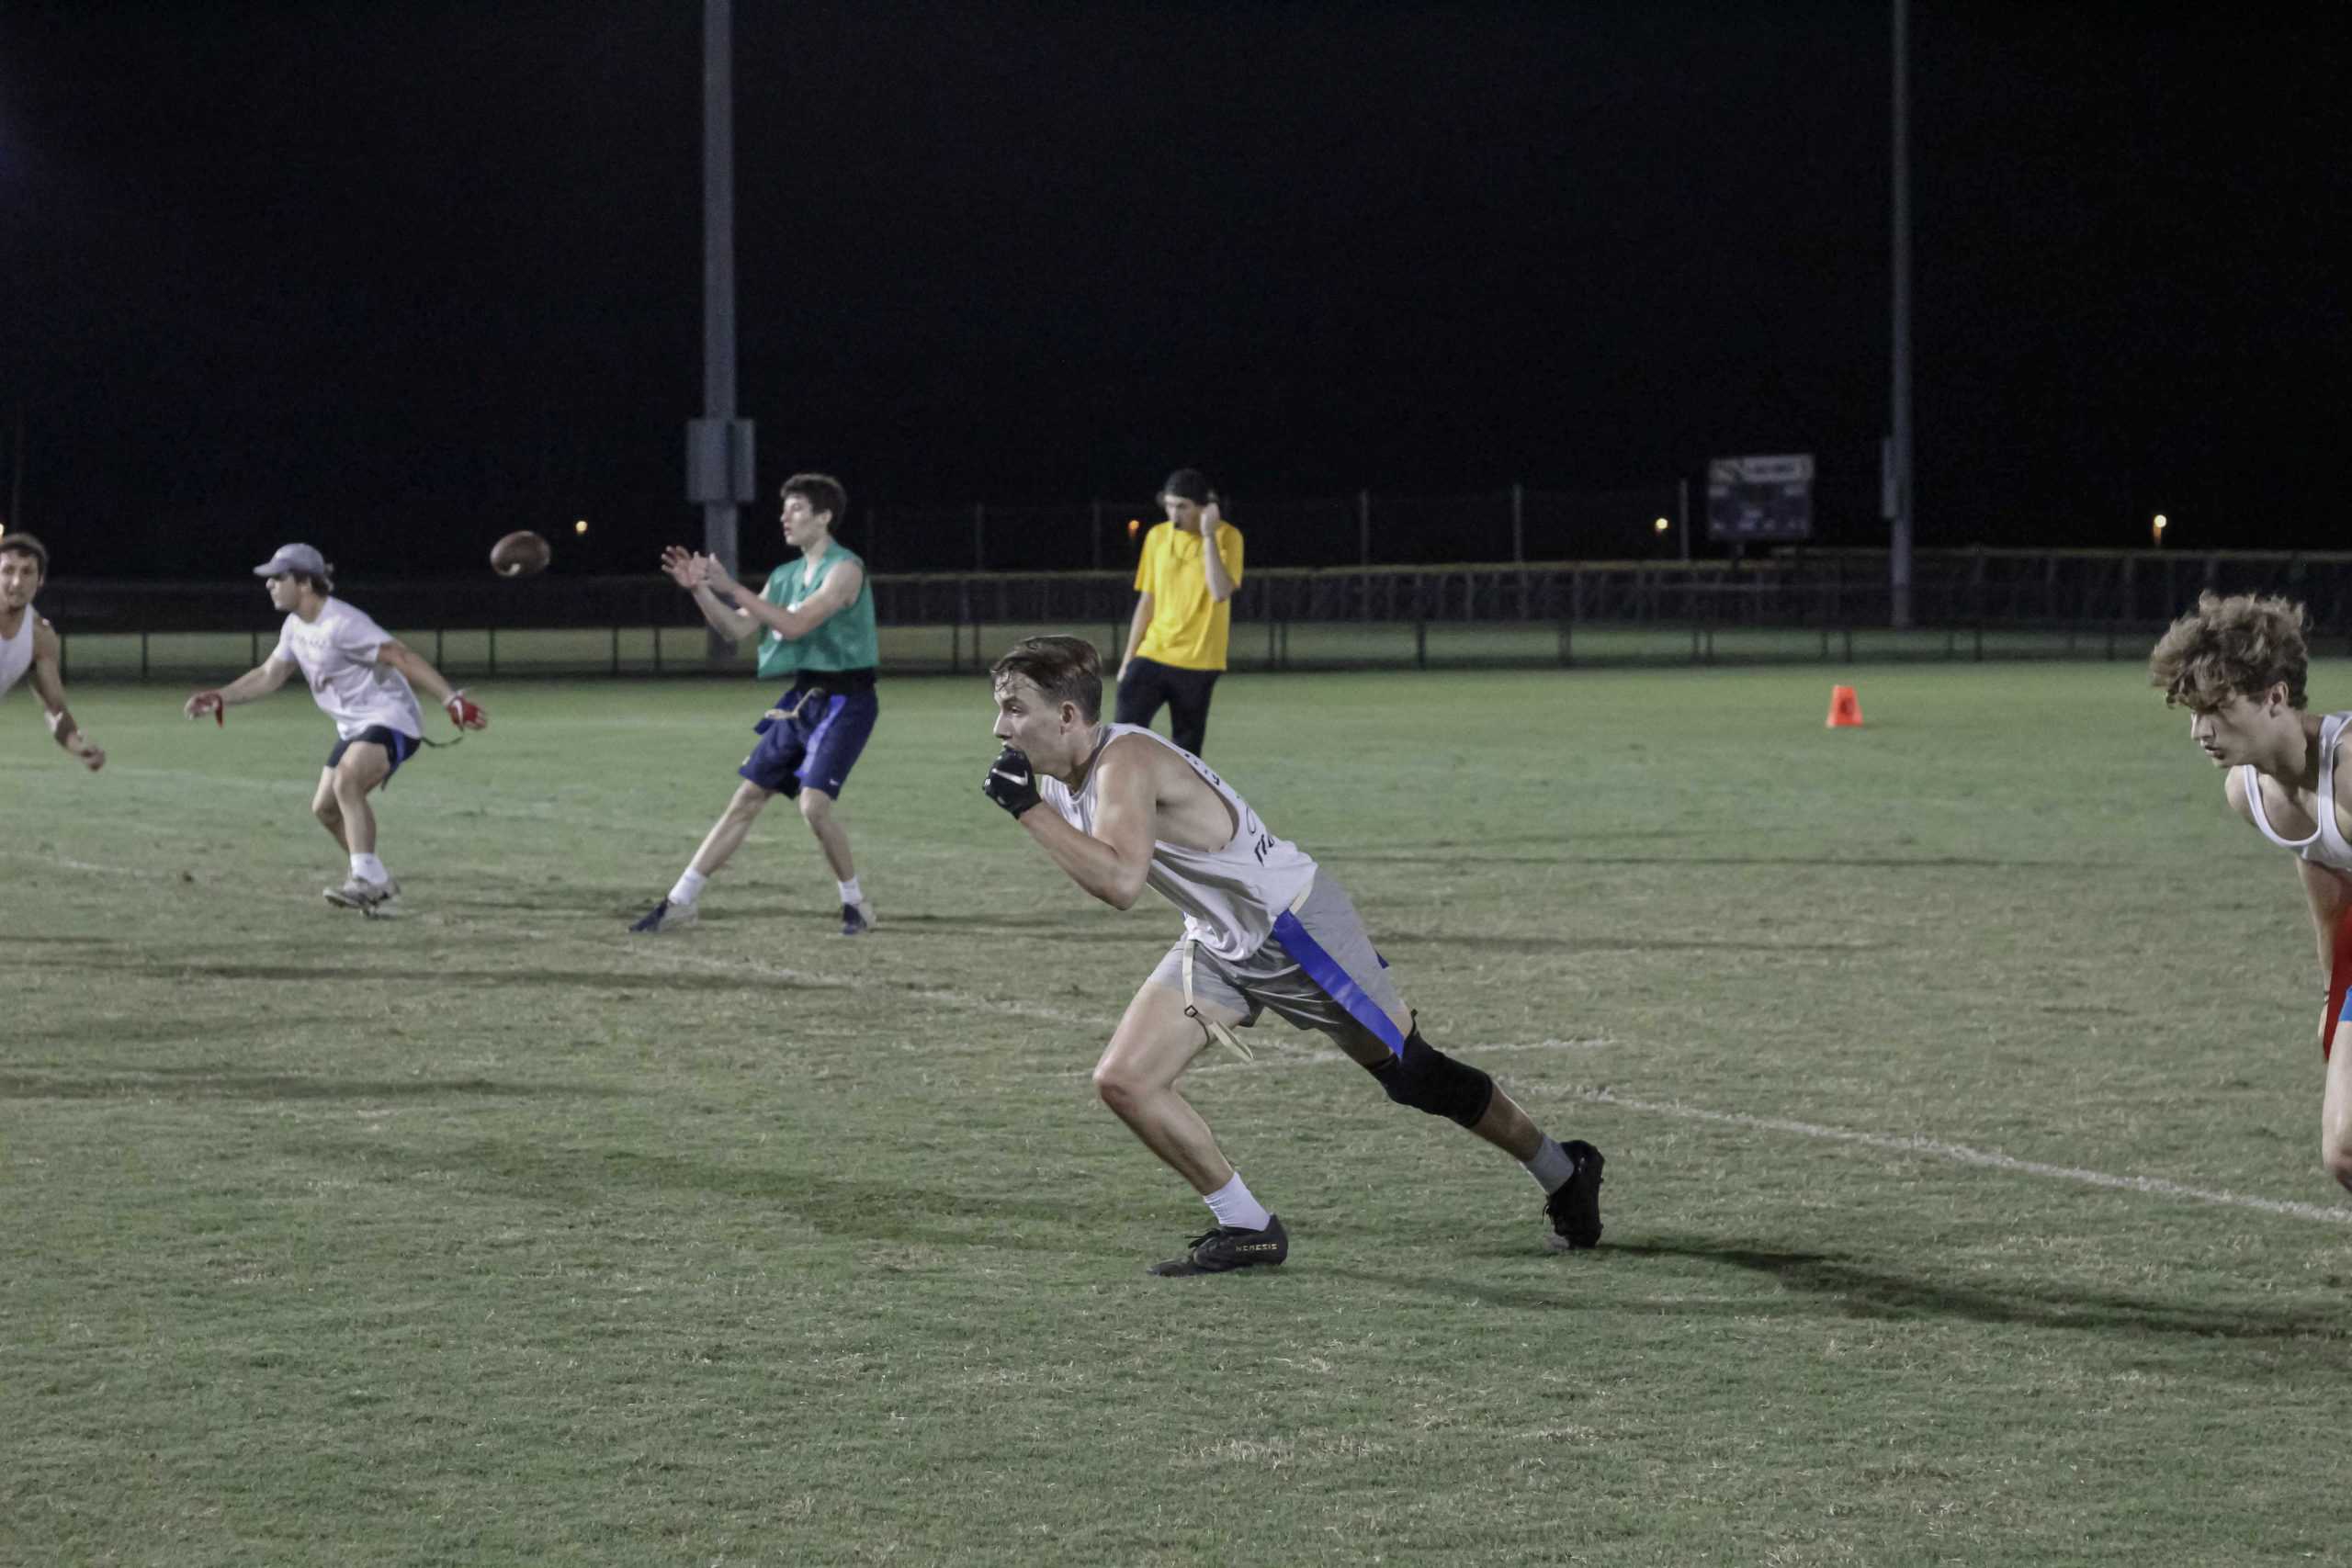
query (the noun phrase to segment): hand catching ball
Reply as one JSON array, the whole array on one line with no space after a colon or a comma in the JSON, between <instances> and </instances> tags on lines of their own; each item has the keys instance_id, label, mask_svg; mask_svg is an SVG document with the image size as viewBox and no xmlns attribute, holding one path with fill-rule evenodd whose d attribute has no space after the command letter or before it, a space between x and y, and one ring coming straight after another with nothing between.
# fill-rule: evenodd
<instances>
[{"instance_id":1,"label":"hand catching ball","mask_svg":"<svg viewBox=\"0 0 2352 1568\"><path fill-rule=\"evenodd\" d=\"M494 570L503 577L516 578L533 575L546 569L551 560L551 548L547 540L536 532L523 530L511 533L499 539L490 553L490 561Z\"/></svg>"}]
</instances>

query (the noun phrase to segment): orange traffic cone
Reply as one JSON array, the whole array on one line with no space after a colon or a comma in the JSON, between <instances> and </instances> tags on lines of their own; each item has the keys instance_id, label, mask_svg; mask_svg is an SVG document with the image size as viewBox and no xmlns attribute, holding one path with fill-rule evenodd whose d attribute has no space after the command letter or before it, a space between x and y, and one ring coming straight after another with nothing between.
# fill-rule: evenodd
<instances>
[{"instance_id":1,"label":"orange traffic cone","mask_svg":"<svg viewBox=\"0 0 2352 1568\"><path fill-rule=\"evenodd\" d=\"M1852 685L1834 685L1826 724L1827 728L1862 728L1864 722L1856 690Z\"/></svg>"}]
</instances>

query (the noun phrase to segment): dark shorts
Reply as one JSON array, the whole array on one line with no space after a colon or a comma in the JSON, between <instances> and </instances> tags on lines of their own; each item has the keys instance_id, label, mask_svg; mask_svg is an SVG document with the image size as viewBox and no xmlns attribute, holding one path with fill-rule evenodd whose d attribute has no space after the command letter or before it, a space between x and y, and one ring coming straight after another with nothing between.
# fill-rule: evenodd
<instances>
[{"instance_id":1,"label":"dark shorts","mask_svg":"<svg viewBox=\"0 0 2352 1568\"><path fill-rule=\"evenodd\" d=\"M1115 694L1115 721L1149 728L1163 705L1170 708L1170 737L1178 746L1198 757L1203 754L1211 695L1220 671L1182 669L1138 656L1129 662L1125 677L1117 683Z\"/></svg>"},{"instance_id":2,"label":"dark shorts","mask_svg":"<svg viewBox=\"0 0 2352 1568\"><path fill-rule=\"evenodd\" d=\"M878 714L878 701L873 690L849 692L796 686L777 700L775 710L790 716L763 718L752 728L761 739L738 771L741 777L761 787L796 796L805 784L838 799L849 774L871 735Z\"/></svg>"},{"instance_id":3,"label":"dark shorts","mask_svg":"<svg viewBox=\"0 0 2352 1568\"><path fill-rule=\"evenodd\" d=\"M353 737L339 739L327 757L326 767L334 769L351 746L363 743L379 745L384 750L390 764L384 776L387 783L401 765L422 748L422 740L385 726L372 726Z\"/></svg>"}]
</instances>

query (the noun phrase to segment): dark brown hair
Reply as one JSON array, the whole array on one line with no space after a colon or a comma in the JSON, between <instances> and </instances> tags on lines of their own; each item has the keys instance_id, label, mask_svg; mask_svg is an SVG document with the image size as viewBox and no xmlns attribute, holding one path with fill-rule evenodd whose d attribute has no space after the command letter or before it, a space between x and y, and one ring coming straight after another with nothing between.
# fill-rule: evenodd
<instances>
[{"instance_id":1,"label":"dark brown hair","mask_svg":"<svg viewBox=\"0 0 2352 1568\"><path fill-rule=\"evenodd\" d=\"M1000 685L1007 677L1019 676L1032 682L1050 704L1072 703L1089 721L1100 717L1102 693L1102 664L1096 647L1085 639L1069 636L1053 635L1028 638L1017 643L991 667L991 676Z\"/></svg>"},{"instance_id":2,"label":"dark brown hair","mask_svg":"<svg viewBox=\"0 0 2352 1568\"><path fill-rule=\"evenodd\" d=\"M44 581L48 571L50 559L48 549L40 540L31 534L20 532L0 533L0 554L24 554L34 559Z\"/></svg>"},{"instance_id":3,"label":"dark brown hair","mask_svg":"<svg viewBox=\"0 0 2352 1568\"><path fill-rule=\"evenodd\" d=\"M2277 683L2286 684L2290 707L2300 711L2305 706L2308 656L2306 638L2307 613L2301 604L2281 596L2236 595L2225 598L2208 591L2199 594L2196 609L2176 620L2151 652L2150 682L2165 692L2168 705L2180 705L2202 714L2222 706L2233 694L2257 698Z\"/></svg>"},{"instance_id":4,"label":"dark brown hair","mask_svg":"<svg viewBox=\"0 0 2352 1568\"><path fill-rule=\"evenodd\" d=\"M848 522L848 500L845 490L836 479L821 473L805 472L792 475L783 483L780 492L783 496L800 495L814 513L830 514L830 527L836 532Z\"/></svg>"}]
</instances>

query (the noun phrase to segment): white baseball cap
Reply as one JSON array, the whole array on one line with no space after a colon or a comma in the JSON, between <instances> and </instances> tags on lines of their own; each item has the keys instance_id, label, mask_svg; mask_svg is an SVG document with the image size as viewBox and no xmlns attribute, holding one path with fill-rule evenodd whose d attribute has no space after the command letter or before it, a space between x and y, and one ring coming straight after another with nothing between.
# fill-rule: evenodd
<instances>
[{"instance_id":1,"label":"white baseball cap","mask_svg":"<svg viewBox=\"0 0 2352 1568\"><path fill-rule=\"evenodd\" d=\"M332 569L317 548L308 544L291 543L280 546L269 560L254 569L254 575L266 578L299 572L307 573L324 581L332 580Z\"/></svg>"}]
</instances>

